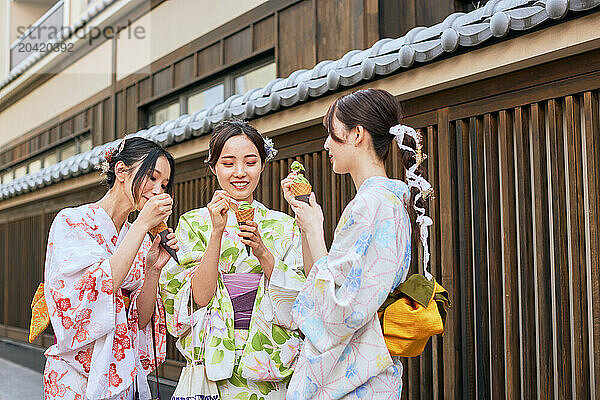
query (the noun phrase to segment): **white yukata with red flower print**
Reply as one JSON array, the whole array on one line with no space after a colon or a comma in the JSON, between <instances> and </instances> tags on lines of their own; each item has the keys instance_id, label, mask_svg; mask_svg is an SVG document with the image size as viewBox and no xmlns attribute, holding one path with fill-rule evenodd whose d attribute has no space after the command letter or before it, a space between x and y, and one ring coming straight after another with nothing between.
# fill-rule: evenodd
<instances>
[{"instance_id":1,"label":"white yukata with red flower print","mask_svg":"<svg viewBox=\"0 0 600 400\"><path fill-rule=\"evenodd\" d=\"M59 212L50 228L45 267L45 296L57 343L46 351L47 360L44 373L45 399L133 399L136 379L141 400L151 398L146 376L155 369L152 341L152 328L149 323L142 331L138 326L137 298L143 284L145 256L151 245L150 238L146 236L127 276L117 293L113 293L111 268L108 259L120 244L131 225L126 221L118 235L111 217L97 204L88 204L75 208L68 208ZM164 312L161 302L157 300L154 318L156 341L157 364L163 363L166 353L166 330ZM125 295L121 289L131 292L131 300L128 311L125 306Z\"/></svg>"}]
</instances>

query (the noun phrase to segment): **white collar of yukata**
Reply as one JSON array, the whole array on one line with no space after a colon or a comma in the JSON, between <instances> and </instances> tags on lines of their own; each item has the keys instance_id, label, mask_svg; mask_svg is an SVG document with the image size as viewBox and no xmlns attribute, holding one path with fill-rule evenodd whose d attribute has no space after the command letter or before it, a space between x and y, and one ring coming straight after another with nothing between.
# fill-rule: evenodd
<instances>
[{"instance_id":1,"label":"white collar of yukata","mask_svg":"<svg viewBox=\"0 0 600 400\"><path fill-rule=\"evenodd\" d=\"M251 205L251 206L259 209L266 210L268 211L269 209L264 205L257 200L254 200Z\"/></svg>"},{"instance_id":2,"label":"white collar of yukata","mask_svg":"<svg viewBox=\"0 0 600 400\"><path fill-rule=\"evenodd\" d=\"M402 201L407 205L411 204L410 203L410 192L408 186L405 182L401 180L388 178L383 176L373 176L364 181L360 187L358 192L363 191L375 186L380 186L384 188L393 193L396 197Z\"/></svg>"},{"instance_id":3,"label":"white collar of yukata","mask_svg":"<svg viewBox=\"0 0 600 400\"><path fill-rule=\"evenodd\" d=\"M80 206L87 209L93 209L95 214L95 210L99 210L98 212L102 217L107 225L115 228L115 232L117 230L112 219L105 209L96 202L94 203L90 203ZM126 219L123 224L119 232L118 236L122 230L130 228L131 223Z\"/></svg>"},{"instance_id":4,"label":"white collar of yukata","mask_svg":"<svg viewBox=\"0 0 600 400\"><path fill-rule=\"evenodd\" d=\"M386 182L393 182L397 181L383 176L373 176L368 178L363 182L359 188L359 191L369 188L375 185L384 185L388 183Z\"/></svg>"}]
</instances>

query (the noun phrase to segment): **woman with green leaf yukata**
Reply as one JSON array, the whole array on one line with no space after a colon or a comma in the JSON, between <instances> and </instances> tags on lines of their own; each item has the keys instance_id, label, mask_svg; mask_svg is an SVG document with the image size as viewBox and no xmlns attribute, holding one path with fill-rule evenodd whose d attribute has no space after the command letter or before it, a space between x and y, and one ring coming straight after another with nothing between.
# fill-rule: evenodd
<instances>
[{"instance_id":1,"label":"woman with green leaf yukata","mask_svg":"<svg viewBox=\"0 0 600 400\"><path fill-rule=\"evenodd\" d=\"M215 127L209 145L208 163L223 190L217 190L206 207L190 211L181 216L176 232L181 249L179 253L180 265L173 261L164 268L160 281L169 332L178 338L177 347L188 361L199 359L204 362L207 378L217 383L221 399L245 399L258 400L284 399L302 341L298 331L291 329L291 307L305 280L301 248L301 236L293 218L283 213L269 209L254 199L253 194L265 165L276 153L270 140L261 136L251 125L239 120L222 122ZM195 337L192 341L192 326Z\"/></svg>"}]
</instances>

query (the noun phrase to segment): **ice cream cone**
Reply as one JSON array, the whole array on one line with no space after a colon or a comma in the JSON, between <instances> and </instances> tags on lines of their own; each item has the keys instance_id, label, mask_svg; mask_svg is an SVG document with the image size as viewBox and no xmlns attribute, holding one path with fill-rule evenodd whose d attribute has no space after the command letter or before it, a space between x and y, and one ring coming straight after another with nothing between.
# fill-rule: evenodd
<instances>
[{"instance_id":1,"label":"ice cream cone","mask_svg":"<svg viewBox=\"0 0 600 400\"><path fill-rule=\"evenodd\" d=\"M311 191L312 191L312 187L310 183L303 174L305 170L304 166L298 161L294 161L290 166L290 169L295 175L290 187L290 189L296 200L305 201L308 205Z\"/></svg>"},{"instance_id":2,"label":"ice cream cone","mask_svg":"<svg viewBox=\"0 0 600 400\"><path fill-rule=\"evenodd\" d=\"M168 227L164 221L163 221L149 231L153 240L158 234L161 239L160 244L177 263L180 263L177 256L176 251L166 244L168 241L167 236L169 233Z\"/></svg>"},{"instance_id":3,"label":"ice cream cone","mask_svg":"<svg viewBox=\"0 0 600 400\"><path fill-rule=\"evenodd\" d=\"M156 236L157 235L164 230L169 228L168 227L164 221L161 221L158 225L150 229L150 231L149 231L152 236Z\"/></svg>"},{"instance_id":4,"label":"ice cream cone","mask_svg":"<svg viewBox=\"0 0 600 400\"><path fill-rule=\"evenodd\" d=\"M239 226L245 225L249 221L253 221L255 208L249 206L249 204L245 202L241 202L239 206L235 213L237 220ZM251 248L249 245L245 245L248 256L251 254Z\"/></svg>"},{"instance_id":5,"label":"ice cream cone","mask_svg":"<svg viewBox=\"0 0 600 400\"><path fill-rule=\"evenodd\" d=\"M295 197L295 199L309 203L309 199L311 191L312 191L312 187L310 183L302 182L292 182L290 188L292 193Z\"/></svg>"},{"instance_id":6,"label":"ice cream cone","mask_svg":"<svg viewBox=\"0 0 600 400\"><path fill-rule=\"evenodd\" d=\"M235 212L238 223L238 224L244 222L244 223L248 221L253 221L254 213L255 209L254 208L250 208L250 209L241 210L236 210Z\"/></svg>"}]
</instances>

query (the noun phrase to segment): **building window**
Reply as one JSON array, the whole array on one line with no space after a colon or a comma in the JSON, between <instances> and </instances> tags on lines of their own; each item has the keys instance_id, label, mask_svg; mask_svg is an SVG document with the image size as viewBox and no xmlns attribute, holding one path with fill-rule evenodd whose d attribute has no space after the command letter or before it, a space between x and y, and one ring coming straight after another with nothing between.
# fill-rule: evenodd
<instances>
[{"instance_id":1,"label":"building window","mask_svg":"<svg viewBox=\"0 0 600 400\"><path fill-rule=\"evenodd\" d=\"M146 127L162 124L167 121L176 119L183 114L192 114L201 110L209 108L224 101L229 97L235 94L243 94L250 90L263 87L276 78L276 65L271 57L265 63L265 60L248 65L224 75L220 75L211 81L203 83L201 87L196 87L182 93L175 98L171 97L169 103L164 102L157 106L150 106L147 110Z\"/></svg>"},{"instance_id":2,"label":"building window","mask_svg":"<svg viewBox=\"0 0 600 400\"><path fill-rule=\"evenodd\" d=\"M1 182L2 184L7 183L13 180L13 171L9 171L4 173L1 175Z\"/></svg>"},{"instance_id":3,"label":"building window","mask_svg":"<svg viewBox=\"0 0 600 400\"><path fill-rule=\"evenodd\" d=\"M46 155L42 158L43 162L43 168L45 168L55 164L58 163L58 153L55 151Z\"/></svg>"},{"instance_id":4,"label":"building window","mask_svg":"<svg viewBox=\"0 0 600 400\"><path fill-rule=\"evenodd\" d=\"M167 121L175 119L180 115L180 106L179 102L175 102L170 104L157 107L151 110L148 116L148 122L149 126L159 125Z\"/></svg>"},{"instance_id":5,"label":"building window","mask_svg":"<svg viewBox=\"0 0 600 400\"><path fill-rule=\"evenodd\" d=\"M79 139L79 153L83 153L88 151L92 149L93 145L91 135L89 134L84 136Z\"/></svg>"},{"instance_id":6,"label":"building window","mask_svg":"<svg viewBox=\"0 0 600 400\"><path fill-rule=\"evenodd\" d=\"M234 90L235 94L243 94L250 90L263 87L265 86L276 77L276 65L274 62L251 70L242 74L235 76L234 81Z\"/></svg>"},{"instance_id":7,"label":"building window","mask_svg":"<svg viewBox=\"0 0 600 400\"><path fill-rule=\"evenodd\" d=\"M32 174L37 172L41 170L42 162L42 160L41 159L37 159L35 160L29 164L28 171L29 174Z\"/></svg>"},{"instance_id":8,"label":"building window","mask_svg":"<svg viewBox=\"0 0 600 400\"><path fill-rule=\"evenodd\" d=\"M58 31L59 33L64 27L64 15L69 12L65 5L63 0L59 1L13 1L4 3L11 4L9 7L10 24L15 27L21 26L23 27L28 26L28 29L24 32L10 45L9 60L9 66L10 70L16 69L19 65L23 65L29 57L37 53L42 55L46 48L45 44L55 39ZM32 8L26 3L37 3L37 7ZM35 22L32 19L39 16ZM2 25L5 26L4 20Z\"/></svg>"},{"instance_id":9,"label":"building window","mask_svg":"<svg viewBox=\"0 0 600 400\"><path fill-rule=\"evenodd\" d=\"M225 99L225 87L223 82L214 86L202 90L191 95L187 99L187 114L192 114L197 111L211 107L224 101Z\"/></svg>"},{"instance_id":10,"label":"building window","mask_svg":"<svg viewBox=\"0 0 600 400\"><path fill-rule=\"evenodd\" d=\"M53 149L35 158L28 160L28 162L5 172L1 176L1 183L4 184L27 174L32 174L37 172L44 168L49 167L75 155L89 151L93 147L91 134L87 133L80 136L70 141L61 147Z\"/></svg>"},{"instance_id":11,"label":"building window","mask_svg":"<svg viewBox=\"0 0 600 400\"><path fill-rule=\"evenodd\" d=\"M60 159L63 160L67 159L77 154L77 148L76 143L72 143L60 149Z\"/></svg>"},{"instance_id":12,"label":"building window","mask_svg":"<svg viewBox=\"0 0 600 400\"><path fill-rule=\"evenodd\" d=\"M27 174L27 165L23 165L18 167L15 169L15 179L17 179Z\"/></svg>"}]
</instances>

